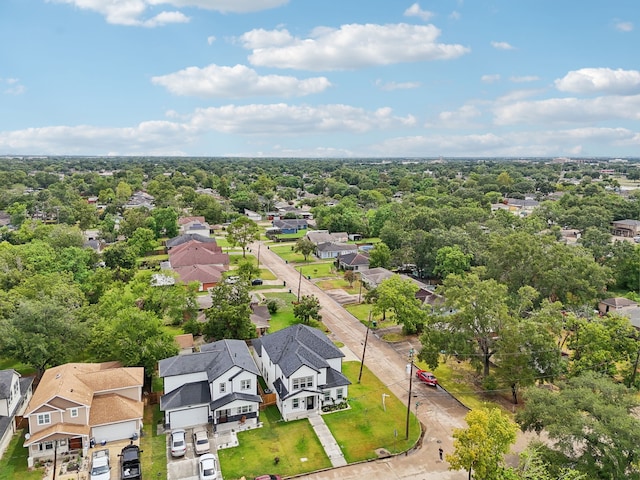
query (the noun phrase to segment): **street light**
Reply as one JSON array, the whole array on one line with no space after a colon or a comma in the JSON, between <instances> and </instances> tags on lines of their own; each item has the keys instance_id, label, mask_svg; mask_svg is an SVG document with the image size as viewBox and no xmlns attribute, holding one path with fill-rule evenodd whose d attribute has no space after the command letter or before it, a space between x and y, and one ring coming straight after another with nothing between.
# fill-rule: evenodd
<instances>
[{"instance_id":1,"label":"street light","mask_svg":"<svg viewBox=\"0 0 640 480\"><path fill-rule=\"evenodd\" d=\"M411 403L412 387L413 365L413 357L415 352L412 347L409 352L409 363L408 367L409 375L409 389L407 405L406 424L406 433L405 440L409 440L409 427L410 413Z\"/></svg>"}]
</instances>

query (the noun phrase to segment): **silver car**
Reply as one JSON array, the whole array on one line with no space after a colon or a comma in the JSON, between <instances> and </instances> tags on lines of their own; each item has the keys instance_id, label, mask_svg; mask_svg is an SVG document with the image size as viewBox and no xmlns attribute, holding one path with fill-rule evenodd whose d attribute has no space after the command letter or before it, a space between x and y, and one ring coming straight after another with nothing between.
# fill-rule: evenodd
<instances>
[{"instance_id":1,"label":"silver car","mask_svg":"<svg viewBox=\"0 0 640 480\"><path fill-rule=\"evenodd\" d=\"M185 455L186 451L186 434L185 430L172 430L170 437L170 448L172 457L181 457Z\"/></svg>"}]
</instances>

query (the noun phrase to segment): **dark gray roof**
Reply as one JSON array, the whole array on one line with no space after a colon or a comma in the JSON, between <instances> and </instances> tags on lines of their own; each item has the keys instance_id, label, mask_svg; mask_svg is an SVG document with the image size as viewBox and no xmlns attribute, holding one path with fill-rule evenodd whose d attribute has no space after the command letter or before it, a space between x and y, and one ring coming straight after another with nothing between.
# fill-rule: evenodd
<instances>
[{"instance_id":1,"label":"dark gray roof","mask_svg":"<svg viewBox=\"0 0 640 480\"><path fill-rule=\"evenodd\" d=\"M240 400L260 403L263 399L258 395L237 392L233 392L211 402L210 407L212 411L217 409L232 402L236 400Z\"/></svg>"},{"instance_id":2,"label":"dark gray roof","mask_svg":"<svg viewBox=\"0 0 640 480\"><path fill-rule=\"evenodd\" d=\"M209 383L205 381L188 383L160 397L160 408L162 411L171 410L186 406L206 404L211 402Z\"/></svg>"},{"instance_id":3,"label":"dark gray roof","mask_svg":"<svg viewBox=\"0 0 640 480\"><path fill-rule=\"evenodd\" d=\"M340 372L332 368L328 368L326 374L326 383L318 387L323 389L349 385L351 384L347 377Z\"/></svg>"},{"instance_id":4,"label":"dark gray roof","mask_svg":"<svg viewBox=\"0 0 640 480\"><path fill-rule=\"evenodd\" d=\"M288 377L304 365L316 370L329 367L326 359L341 358L345 355L333 344L323 332L305 325L298 324L254 340L254 348L262 355L261 348L267 352L272 362L278 364L283 374Z\"/></svg>"},{"instance_id":5,"label":"dark gray roof","mask_svg":"<svg viewBox=\"0 0 640 480\"><path fill-rule=\"evenodd\" d=\"M198 234L184 234L167 240L166 245L167 248L172 248L182 244L194 240L201 242L210 243L215 243L216 239L211 237L205 236Z\"/></svg>"},{"instance_id":6,"label":"dark gray roof","mask_svg":"<svg viewBox=\"0 0 640 480\"><path fill-rule=\"evenodd\" d=\"M282 378L277 378L274 383L274 388L278 396L281 400L285 399L288 395L288 391L285 385L281 379Z\"/></svg>"},{"instance_id":7,"label":"dark gray roof","mask_svg":"<svg viewBox=\"0 0 640 480\"><path fill-rule=\"evenodd\" d=\"M274 220L272 223L274 227L283 228L299 228L303 227L304 228L308 226L308 221L305 219L281 219L279 220Z\"/></svg>"},{"instance_id":8,"label":"dark gray roof","mask_svg":"<svg viewBox=\"0 0 640 480\"><path fill-rule=\"evenodd\" d=\"M0 370L0 398L5 399L9 398L10 394L12 378L17 372L12 369L6 369L4 370Z\"/></svg>"},{"instance_id":9,"label":"dark gray roof","mask_svg":"<svg viewBox=\"0 0 640 480\"><path fill-rule=\"evenodd\" d=\"M356 245L338 243L328 242L324 242L326 243L321 243L317 245L317 251L326 251L331 252L335 251L340 252L344 251L347 252L354 252L358 250Z\"/></svg>"},{"instance_id":10,"label":"dark gray roof","mask_svg":"<svg viewBox=\"0 0 640 480\"><path fill-rule=\"evenodd\" d=\"M235 366L256 375L260 374L245 342L240 340L229 339L202 345L199 353L179 355L159 361L159 371L160 377L166 377L201 372L206 372L209 381L216 379Z\"/></svg>"},{"instance_id":11,"label":"dark gray roof","mask_svg":"<svg viewBox=\"0 0 640 480\"><path fill-rule=\"evenodd\" d=\"M348 253L339 256L339 260L342 264L351 265L369 265L370 259L368 255L361 253Z\"/></svg>"}]
</instances>

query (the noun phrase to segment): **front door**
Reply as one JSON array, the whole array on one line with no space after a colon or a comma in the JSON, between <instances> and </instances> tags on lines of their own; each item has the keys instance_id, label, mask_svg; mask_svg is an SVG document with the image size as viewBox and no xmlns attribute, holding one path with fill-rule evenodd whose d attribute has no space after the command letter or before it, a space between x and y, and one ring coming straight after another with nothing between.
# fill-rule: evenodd
<instances>
[{"instance_id":1,"label":"front door","mask_svg":"<svg viewBox=\"0 0 640 480\"><path fill-rule=\"evenodd\" d=\"M83 442L82 437L77 437L69 439L69 450L78 450L83 448Z\"/></svg>"},{"instance_id":2,"label":"front door","mask_svg":"<svg viewBox=\"0 0 640 480\"><path fill-rule=\"evenodd\" d=\"M308 396L306 401L307 403L307 410L311 410L314 409L314 398L316 398L312 396Z\"/></svg>"}]
</instances>

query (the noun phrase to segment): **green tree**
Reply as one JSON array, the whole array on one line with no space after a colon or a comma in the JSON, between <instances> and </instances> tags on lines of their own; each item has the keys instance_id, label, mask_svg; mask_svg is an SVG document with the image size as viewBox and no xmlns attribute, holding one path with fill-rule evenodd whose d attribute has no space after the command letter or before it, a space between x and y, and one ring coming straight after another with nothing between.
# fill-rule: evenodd
<instances>
[{"instance_id":1,"label":"green tree","mask_svg":"<svg viewBox=\"0 0 640 480\"><path fill-rule=\"evenodd\" d=\"M313 295L302 296L298 302L294 305L293 309L294 317L304 324L309 324L312 319L316 321L321 321L321 315L319 314L320 306L319 300Z\"/></svg>"},{"instance_id":2,"label":"green tree","mask_svg":"<svg viewBox=\"0 0 640 480\"><path fill-rule=\"evenodd\" d=\"M157 247L158 243L156 240L156 234L150 229L141 227L135 230L132 236L127 240L127 244L136 257L144 256L147 252L153 251Z\"/></svg>"},{"instance_id":3,"label":"green tree","mask_svg":"<svg viewBox=\"0 0 640 480\"><path fill-rule=\"evenodd\" d=\"M443 308L430 316L421 339L423 347L419 356L434 368L438 365L440 353L443 351L459 359L472 361L482 368L484 379L489 375L491 360L498 346L498 341L507 325L512 322L507 303L507 287L491 279L486 280L480 279L483 269L476 269L462 276L453 274L446 277L443 283L436 291L445 297Z\"/></svg>"},{"instance_id":4,"label":"green tree","mask_svg":"<svg viewBox=\"0 0 640 480\"><path fill-rule=\"evenodd\" d=\"M304 256L304 261L307 262L310 254L314 252L316 247L315 243L306 237L300 237L296 242L294 247L294 251L300 253Z\"/></svg>"},{"instance_id":5,"label":"green tree","mask_svg":"<svg viewBox=\"0 0 640 480\"><path fill-rule=\"evenodd\" d=\"M242 280L248 283L253 279L259 277L260 273L260 270L252 257L243 259L238 262L238 268L233 272L238 274Z\"/></svg>"},{"instance_id":6,"label":"green tree","mask_svg":"<svg viewBox=\"0 0 640 480\"><path fill-rule=\"evenodd\" d=\"M141 228L148 228L150 223L148 219L150 219L149 210L143 207L127 209L124 214L124 218L120 223L118 233L128 238L133 235L136 229Z\"/></svg>"},{"instance_id":7,"label":"green tree","mask_svg":"<svg viewBox=\"0 0 640 480\"><path fill-rule=\"evenodd\" d=\"M222 223L224 220L224 212L220 203L210 196L205 194L200 194L194 199L192 210L192 214L198 216L204 216L205 220L210 224Z\"/></svg>"},{"instance_id":8,"label":"green tree","mask_svg":"<svg viewBox=\"0 0 640 480\"><path fill-rule=\"evenodd\" d=\"M640 421L634 413L639 405L637 394L607 377L591 372L585 373L558 384L559 391L531 387L525 391L525 407L515 416L523 431L545 432L551 441L547 448L556 455L557 463L575 468L591 479L640 479L640 469L637 456L637 446L640 442Z\"/></svg>"},{"instance_id":9,"label":"green tree","mask_svg":"<svg viewBox=\"0 0 640 480\"><path fill-rule=\"evenodd\" d=\"M387 245L383 242L379 242L370 250L369 255L369 268L375 268L379 267L384 268L390 268L391 264L391 251Z\"/></svg>"},{"instance_id":10,"label":"green tree","mask_svg":"<svg viewBox=\"0 0 640 480\"><path fill-rule=\"evenodd\" d=\"M151 215L155 221L154 226L154 230L156 238L165 237L171 238L177 236L178 232L178 215L174 208L169 207L164 208L157 208L152 211Z\"/></svg>"},{"instance_id":11,"label":"green tree","mask_svg":"<svg viewBox=\"0 0 640 480\"><path fill-rule=\"evenodd\" d=\"M232 246L241 246L243 253L243 258L246 257L246 250L249 243L259 240L260 236L260 230L257 224L246 216L240 216L227 227L227 239Z\"/></svg>"},{"instance_id":12,"label":"green tree","mask_svg":"<svg viewBox=\"0 0 640 480\"><path fill-rule=\"evenodd\" d=\"M344 278L349 284L349 288L353 288L353 283L357 280L358 276L356 272L353 270L346 270L344 273Z\"/></svg>"},{"instance_id":13,"label":"green tree","mask_svg":"<svg viewBox=\"0 0 640 480\"><path fill-rule=\"evenodd\" d=\"M119 242L107 248L103 251L103 259L107 267L114 271L114 273L117 279L124 280L131 278L134 269L136 265L136 256L135 251L126 244L127 243Z\"/></svg>"},{"instance_id":14,"label":"green tree","mask_svg":"<svg viewBox=\"0 0 640 480\"><path fill-rule=\"evenodd\" d=\"M473 472L474 478L486 480L501 480L503 471L505 470L504 457L509 451L511 446L516 440L517 425L497 408L487 409L481 408L472 410L465 416L468 427L464 429L454 429L453 435L454 441L454 453L445 455L450 470L468 470L470 480Z\"/></svg>"},{"instance_id":15,"label":"green tree","mask_svg":"<svg viewBox=\"0 0 640 480\"><path fill-rule=\"evenodd\" d=\"M255 338L256 330L250 319L251 311L249 304L250 300L246 286L241 283L232 284L223 283L211 288L212 306L206 312L207 323L204 328L204 334L216 340L227 339L245 339Z\"/></svg>"},{"instance_id":16,"label":"green tree","mask_svg":"<svg viewBox=\"0 0 640 480\"><path fill-rule=\"evenodd\" d=\"M376 289L377 297L373 306L373 314L385 314L388 310L394 314L394 320L399 324L403 326L403 330L407 333L414 333L422 330L426 317L426 313L421 307L420 301L414 296L419 288L411 279L404 279L396 274L381 282Z\"/></svg>"},{"instance_id":17,"label":"green tree","mask_svg":"<svg viewBox=\"0 0 640 480\"><path fill-rule=\"evenodd\" d=\"M113 310L112 314L97 321L93 327L89 349L96 359L100 361L120 361L125 366L144 366L146 376L150 377L155 369L158 361L177 354L178 348L172 334L166 331L160 319L153 312L141 310L134 306L121 306Z\"/></svg>"},{"instance_id":18,"label":"green tree","mask_svg":"<svg viewBox=\"0 0 640 480\"><path fill-rule=\"evenodd\" d=\"M455 274L460 275L469 270L471 262L472 255L464 253L456 244L455 246L446 246L437 250L435 264L433 271L433 273L443 278L450 274Z\"/></svg>"}]
</instances>

